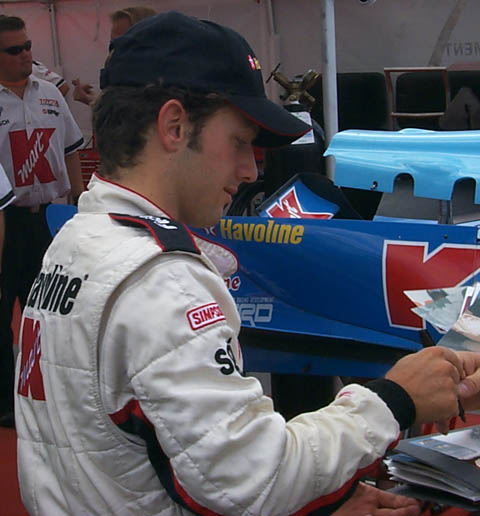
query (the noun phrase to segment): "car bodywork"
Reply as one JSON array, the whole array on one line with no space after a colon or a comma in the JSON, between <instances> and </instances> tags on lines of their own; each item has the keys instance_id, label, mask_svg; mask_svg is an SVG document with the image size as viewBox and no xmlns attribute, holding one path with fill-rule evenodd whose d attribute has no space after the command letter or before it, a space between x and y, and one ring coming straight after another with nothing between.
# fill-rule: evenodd
<instances>
[{"instance_id":1,"label":"car bodywork","mask_svg":"<svg viewBox=\"0 0 480 516\"><path fill-rule=\"evenodd\" d=\"M404 291L441 289L471 284L477 279L480 266L477 223L473 221L467 225L439 224L434 220L415 220L406 211L403 218L383 217L379 220L335 220L336 206L309 190L299 178L280 190L260 207L260 217L226 217L215 227L203 231L203 235L231 248L238 256L240 271L227 282L242 317L247 366L252 370L371 376L382 375L401 354L419 350L427 342L434 343L443 335L411 310L416 306ZM480 131L439 132L410 129L397 132L348 130L335 135L325 154L335 156L335 183L340 186L394 192L395 178L407 174L413 178L413 196L450 202L457 183L467 178L476 182L480 175ZM473 201L479 202L480 194L478 188Z\"/></svg>"},{"instance_id":2,"label":"car bodywork","mask_svg":"<svg viewBox=\"0 0 480 516\"><path fill-rule=\"evenodd\" d=\"M215 227L193 231L229 248L238 256L239 270L226 281L238 307L242 322L241 339L247 371L285 373L301 373L373 377L381 375L401 356L438 341L443 335L411 310L416 306L404 291L441 289L473 284L478 278L480 263L477 222L473 220L468 225L438 224L431 220L413 220L407 212L404 219L359 220L335 219L339 206L306 187L302 180L294 178L260 206L259 217L224 217ZM462 131L451 133L411 130L396 133L379 131L349 131L336 134L326 152L336 158L336 181L339 185L367 189L375 182L377 190L393 192L396 176L408 173L414 178L414 194L450 202L457 182L467 178L477 180L480 174L480 131ZM52 205L46 213L53 234L75 212L73 207Z\"/></svg>"}]
</instances>

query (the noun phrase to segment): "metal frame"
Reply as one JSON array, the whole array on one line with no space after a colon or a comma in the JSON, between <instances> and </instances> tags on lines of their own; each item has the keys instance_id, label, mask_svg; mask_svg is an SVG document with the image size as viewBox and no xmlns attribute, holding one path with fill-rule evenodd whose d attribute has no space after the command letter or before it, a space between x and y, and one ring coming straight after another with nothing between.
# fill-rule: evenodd
<instances>
[{"instance_id":1,"label":"metal frame","mask_svg":"<svg viewBox=\"0 0 480 516\"><path fill-rule=\"evenodd\" d=\"M396 112L395 107L394 92L391 74L394 73L417 72L441 72L445 91L445 106L448 107L450 100L450 88L447 71L446 67L388 67L384 69L387 91L387 95L389 107L389 126L390 130L394 130L394 120L399 117L408 118L440 118L445 112L421 112L417 113L405 112Z\"/></svg>"}]
</instances>

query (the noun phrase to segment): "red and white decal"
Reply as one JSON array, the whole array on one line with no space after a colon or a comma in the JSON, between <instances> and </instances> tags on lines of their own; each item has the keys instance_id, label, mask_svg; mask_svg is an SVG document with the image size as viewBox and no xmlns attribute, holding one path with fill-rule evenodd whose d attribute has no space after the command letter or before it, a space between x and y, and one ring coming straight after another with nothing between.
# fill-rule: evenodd
<instances>
[{"instance_id":1,"label":"red and white decal","mask_svg":"<svg viewBox=\"0 0 480 516\"><path fill-rule=\"evenodd\" d=\"M40 98L39 101L40 101L40 105L44 105L52 107L56 107L59 108L59 103L57 99ZM47 75L46 76L53 73L49 70L48 69L45 75Z\"/></svg>"},{"instance_id":2,"label":"red and white decal","mask_svg":"<svg viewBox=\"0 0 480 516\"><path fill-rule=\"evenodd\" d=\"M227 278L224 280L226 285L229 290L236 292L238 291L241 285L241 279L238 275L236 276L231 276Z\"/></svg>"},{"instance_id":3,"label":"red and white decal","mask_svg":"<svg viewBox=\"0 0 480 516\"><path fill-rule=\"evenodd\" d=\"M197 330L206 326L225 320L225 317L218 304L216 303L211 303L189 310L186 315L190 325L193 330Z\"/></svg>"},{"instance_id":4,"label":"red and white decal","mask_svg":"<svg viewBox=\"0 0 480 516\"><path fill-rule=\"evenodd\" d=\"M412 329L421 329L425 327L424 319L410 310L416 306L403 291L445 288L461 285L471 279L480 268L480 253L477 245L449 244L442 245L428 253L428 242L402 242L385 240L383 254L383 284L385 305L390 326Z\"/></svg>"},{"instance_id":5,"label":"red and white decal","mask_svg":"<svg viewBox=\"0 0 480 516\"><path fill-rule=\"evenodd\" d=\"M21 396L28 397L29 392L34 400L45 400L45 396L43 379L40 367L41 346L40 331L40 323L30 318L25 317L23 323L21 342L21 346L22 350L20 371L18 383L18 392Z\"/></svg>"},{"instance_id":6,"label":"red and white decal","mask_svg":"<svg viewBox=\"0 0 480 516\"><path fill-rule=\"evenodd\" d=\"M217 236L217 231L215 226L210 226L212 227L203 228L203 230L207 235L212 236Z\"/></svg>"},{"instance_id":7,"label":"red and white decal","mask_svg":"<svg viewBox=\"0 0 480 516\"><path fill-rule=\"evenodd\" d=\"M29 139L25 130L13 131L9 133L10 146L14 170L15 187L21 187L33 185L35 175L40 183L48 183L56 180L49 163L45 155L49 147L50 139L55 130L54 128L47 128L43 129L35 129Z\"/></svg>"},{"instance_id":8,"label":"red and white decal","mask_svg":"<svg viewBox=\"0 0 480 516\"><path fill-rule=\"evenodd\" d=\"M273 218L288 218L321 219L331 219L334 214L327 212L312 212L304 211L300 203L296 193L295 187L293 186L278 199L278 201L266 210L268 215Z\"/></svg>"}]
</instances>

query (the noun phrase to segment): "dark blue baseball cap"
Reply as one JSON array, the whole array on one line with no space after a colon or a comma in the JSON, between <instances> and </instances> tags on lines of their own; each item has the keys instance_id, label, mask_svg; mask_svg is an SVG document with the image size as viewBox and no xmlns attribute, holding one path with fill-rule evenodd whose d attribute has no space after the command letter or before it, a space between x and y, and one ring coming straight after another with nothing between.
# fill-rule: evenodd
<instances>
[{"instance_id":1,"label":"dark blue baseball cap","mask_svg":"<svg viewBox=\"0 0 480 516\"><path fill-rule=\"evenodd\" d=\"M184 15L175 11L170 11L142 20L129 29L123 36L114 39L110 44L110 53L100 77L101 89L112 86L142 86L160 81L165 87L174 86L197 92L222 94L231 105L259 126L260 130L254 144L260 147L278 147L292 142L310 130L309 126L266 97L260 65L252 49L242 36L230 28L211 22Z\"/></svg>"}]
</instances>

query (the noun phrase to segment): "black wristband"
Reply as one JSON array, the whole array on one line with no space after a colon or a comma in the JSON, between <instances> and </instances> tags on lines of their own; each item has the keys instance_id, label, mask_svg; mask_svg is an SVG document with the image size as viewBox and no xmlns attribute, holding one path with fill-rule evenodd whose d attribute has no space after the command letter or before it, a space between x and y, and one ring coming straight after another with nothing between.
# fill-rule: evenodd
<instances>
[{"instance_id":1,"label":"black wristband","mask_svg":"<svg viewBox=\"0 0 480 516\"><path fill-rule=\"evenodd\" d=\"M365 386L382 398L392 412L402 431L409 427L414 423L416 416L416 410L414 402L404 388L392 381L387 379L376 379L365 384Z\"/></svg>"}]
</instances>

